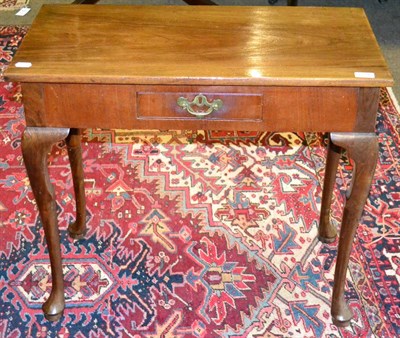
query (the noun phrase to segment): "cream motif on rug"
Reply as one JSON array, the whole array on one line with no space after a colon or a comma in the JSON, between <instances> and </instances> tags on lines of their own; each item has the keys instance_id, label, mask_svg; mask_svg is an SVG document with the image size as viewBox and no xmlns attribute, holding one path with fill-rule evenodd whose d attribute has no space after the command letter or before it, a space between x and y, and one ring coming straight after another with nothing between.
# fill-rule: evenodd
<instances>
[{"instance_id":1,"label":"cream motif on rug","mask_svg":"<svg viewBox=\"0 0 400 338\"><path fill-rule=\"evenodd\" d=\"M0 0L0 11L4 11L5 10L9 11L18 10L28 5L29 1L30 0Z\"/></svg>"}]
</instances>

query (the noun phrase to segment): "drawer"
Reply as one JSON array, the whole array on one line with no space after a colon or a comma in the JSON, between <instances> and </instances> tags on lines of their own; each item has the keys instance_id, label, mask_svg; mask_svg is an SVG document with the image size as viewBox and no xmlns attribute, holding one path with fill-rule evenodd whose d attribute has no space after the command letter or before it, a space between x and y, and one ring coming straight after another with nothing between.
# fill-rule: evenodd
<instances>
[{"instance_id":1,"label":"drawer","mask_svg":"<svg viewBox=\"0 0 400 338\"><path fill-rule=\"evenodd\" d=\"M154 87L144 86L137 88L136 98L137 106L137 118L141 120L179 120L179 121L204 119L215 121L229 121L258 122L262 121L263 115L263 96L262 91L252 91L247 88L239 87L204 87L160 86Z\"/></svg>"}]
</instances>

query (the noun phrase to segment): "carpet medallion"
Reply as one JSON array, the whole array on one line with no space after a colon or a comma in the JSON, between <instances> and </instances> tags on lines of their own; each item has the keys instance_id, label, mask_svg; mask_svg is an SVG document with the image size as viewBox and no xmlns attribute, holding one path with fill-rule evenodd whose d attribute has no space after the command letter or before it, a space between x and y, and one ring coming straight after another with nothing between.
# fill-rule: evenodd
<instances>
[{"instance_id":1,"label":"carpet medallion","mask_svg":"<svg viewBox=\"0 0 400 338\"><path fill-rule=\"evenodd\" d=\"M73 190L66 150L62 142L54 147L50 155L50 174L57 193L57 208L61 234L67 305L64 317L57 323L46 322L40 310L41 303L48 297L51 282L50 269L41 223L22 161L20 142L24 124L20 87L16 84L0 82L0 337L333 337L395 337L400 335L400 308L399 293L400 271L399 248L400 182L399 149L400 115L388 90L382 89L377 127L380 146L380 157L369 199L355 241L348 273L346 297L355 315L350 327L339 329L330 323L330 306L337 242L323 245L316 239L326 152L324 135L259 132L85 130L83 140L83 150L88 232L84 240L74 241L68 237L66 228L74 218ZM0 64L7 65L27 29L20 27L0 27ZM339 226L345 191L351 175L351 163L343 156L338 174L333 209L333 221Z\"/></svg>"}]
</instances>

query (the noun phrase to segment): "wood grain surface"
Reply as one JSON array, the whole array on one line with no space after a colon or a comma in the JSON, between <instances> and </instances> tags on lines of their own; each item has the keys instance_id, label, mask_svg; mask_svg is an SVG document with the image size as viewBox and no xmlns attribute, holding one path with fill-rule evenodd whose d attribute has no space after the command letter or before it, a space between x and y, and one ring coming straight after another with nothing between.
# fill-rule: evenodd
<instances>
[{"instance_id":1,"label":"wood grain surface","mask_svg":"<svg viewBox=\"0 0 400 338\"><path fill-rule=\"evenodd\" d=\"M358 8L266 7L188 6L124 6L102 5L91 6L69 5L44 5L6 73L7 80L26 82L109 83L129 84L258 85L379 87L392 85L393 81L363 10ZM357 78L355 72L374 73L374 78ZM16 62L31 62L30 68L16 68Z\"/></svg>"}]
</instances>

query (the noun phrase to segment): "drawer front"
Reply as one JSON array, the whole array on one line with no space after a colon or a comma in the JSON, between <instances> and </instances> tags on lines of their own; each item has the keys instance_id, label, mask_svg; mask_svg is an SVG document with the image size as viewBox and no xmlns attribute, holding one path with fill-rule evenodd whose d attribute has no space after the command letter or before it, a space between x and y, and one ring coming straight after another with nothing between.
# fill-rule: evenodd
<instances>
[{"instance_id":1,"label":"drawer front","mask_svg":"<svg viewBox=\"0 0 400 338\"><path fill-rule=\"evenodd\" d=\"M245 88L225 87L222 90L210 91L211 88L197 88L193 91L180 87L153 88L143 87L138 89L136 95L137 109L137 118L143 120L178 120L178 121L203 119L215 121L234 121L261 122L263 115L263 97L262 92L246 92Z\"/></svg>"}]
</instances>

